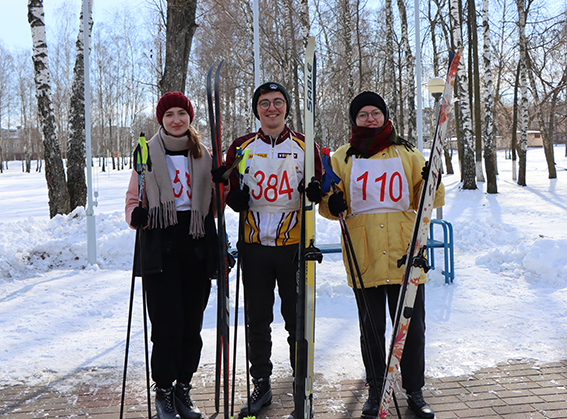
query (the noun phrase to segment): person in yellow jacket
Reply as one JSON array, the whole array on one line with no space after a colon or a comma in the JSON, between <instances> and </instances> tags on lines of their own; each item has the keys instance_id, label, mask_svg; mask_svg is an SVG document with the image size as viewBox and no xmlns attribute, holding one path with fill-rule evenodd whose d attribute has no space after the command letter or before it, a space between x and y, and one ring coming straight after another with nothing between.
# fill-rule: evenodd
<instances>
[{"instance_id":1,"label":"person in yellow jacket","mask_svg":"<svg viewBox=\"0 0 567 419\"><path fill-rule=\"evenodd\" d=\"M361 273L365 296L376 328L378 343L372 329L369 314L364 306L358 306L361 335L361 348L370 395L363 407L362 418L376 418L379 406L377 395L381 388L384 376L385 362L379 355L385 353L386 306L389 310L390 317L394 318L404 267L398 267L398 260L405 254L410 241L424 177L428 172L425 159L420 151L399 136L389 117L389 109L382 97L375 92L365 91L355 97L348 108L351 125L351 136L348 143L340 147L331 157L332 169L341 179L337 186L337 192L325 195L319 206L319 212L324 218L337 219L339 213L345 211L346 221ZM414 310L401 362L402 384L408 395L408 404L418 418L434 418L434 413L423 398L422 389L424 382L425 358L425 331L424 284L427 277L422 273ZM444 203L444 186L439 181L433 207L441 207ZM353 286L353 281L347 268L348 285ZM347 264L343 242L343 261ZM360 289L355 288L355 293L361 293Z\"/></svg>"}]
</instances>

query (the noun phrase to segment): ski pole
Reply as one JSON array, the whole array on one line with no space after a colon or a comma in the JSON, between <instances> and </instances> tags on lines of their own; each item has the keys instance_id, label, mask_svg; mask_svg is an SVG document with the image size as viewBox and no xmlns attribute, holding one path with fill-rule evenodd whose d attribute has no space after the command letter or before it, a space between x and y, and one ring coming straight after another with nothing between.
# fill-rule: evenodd
<instances>
[{"instance_id":1,"label":"ski pole","mask_svg":"<svg viewBox=\"0 0 567 419\"><path fill-rule=\"evenodd\" d=\"M123 371L122 389L121 396L121 400L120 413L119 418L122 419L123 415L125 396L126 377L127 373L128 358L130 338L131 325L132 321L132 313L134 294L135 282L135 278L134 267L132 270L132 276L130 293L129 306L128 317L127 330L127 334L125 348L125 355ZM134 262L136 257L136 252L134 252Z\"/></svg>"},{"instance_id":2,"label":"ski pole","mask_svg":"<svg viewBox=\"0 0 567 419\"><path fill-rule=\"evenodd\" d=\"M236 377L237 341L238 317L238 307L239 295L240 275L242 267L243 251L242 246L244 235L244 217L241 212L239 215L239 222L237 246L238 255L237 262L236 285L235 308L235 322L233 360L233 372L232 379L233 385L231 399L231 418L234 418L235 382ZM242 188L243 176L245 172L246 164L246 160L250 151L249 149L243 150L237 146L235 161L222 177L226 180L236 167L238 171L240 189ZM243 291L244 301L244 314L245 336L246 370L247 384L248 410L250 407L250 390L249 373L248 342L246 308L246 303L245 294ZM250 416L250 411L245 418L255 418L254 416Z\"/></svg>"},{"instance_id":3,"label":"ski pole","mask_svg":"<svg viewBox=\"0 0 567 419\"><path fill-rule=\"evenodd\" d=\"M236 376L237 346L238 316L239 290L240 288L240 276L242 261L242 256L240 253L237 257L236 283L235 300L235 311L234 330L233 353L233 364L232 383L233 383L231 395L231 419L235 418L234 417L235 386ZM240 164L239 164L243 157L242 149L237 146L236 153L236 159L229 169L222 175L223 179L227 179L234 168L239 167L240 169ZM241 213L239 216L237 248L237 254L238 252L238 245L241 241L243 236L243 225L244 219ZM242 181L242 174L244 173L239 171L240 180Z\"/></svg>"},{"instance_id":4,"label":"ski pole","mask_svg":"<svg viewBox=\"0 0 567 419\"><path fill-rule=\"evenodd\" d=\"M148 418L151 419L151 402L149 374L149 348L147 332L147 314L145 288L143 281L144 279L143 235L143 226L136 226L136 241L137 245L134 254L134 260L133 264L129 308L125 354L123 378L121 399L120 418L122 419L123 415L125 400L125 391L127 372L128 357L131 331L133 305L135 282L135 269L134 269L136 257L139 251L140 256L142 279L142 288L144 327L145 353L146 375L148 410ZM151 163L144 133L140 133L138 144L134 151L135 170L138 174L138 206L143 207L143 197L145 185L145 174L146 170L151 170Z\"/></svg>"},{"instance_id":5,"label":"ski pole","mask_svg":"<svg viewBox=\"0 0 567 419\"><path fill-rule=\"evenodd\" d=\"M353 246L349 230L345 219L344 212L340 212L338 216L343 240L345 244L345 251L350 273L353 280L353 286L355 297L358 306L362 297L362 304L368 316L374 339L379 349L382 364L384 367L386 362L384 349L379 343L377 329L370 307L365 290L363 279ZM322 150L322 160L325 170L325 172L328 176L323 183L325 184L324 189L331 187L334 193L337 193L337 183L341 181L340 177L332 170L330 159L330 149L325 147ZM378 401L381 393L377 386L377 378L374 373L374 359L371 352L369 340L364 327L361 328L372 371L372 380ZM392 395L398 416L401 419L401 413L395 395ZM360 288L357 283L357 278L360 285Z\"/></svg>"},{"instance_id":6,"label":"ski pole","mask_svg":"<svg viewBox=\"0 0 567 419\"><path fill-rule=\"evenodd\" d=\"M235 297L235 310L234 329L233 352L233 366L232 383L233 383L231 395L231 418L234 418L234 411L235 389L236 371L237 349L237 342L238 320L238 313L239 291L240 280L241 258L239 254L237 257L236 286ZM239 219L239 232L241 223L240 216ZM240 238L240 232L239 235Z\"/></svg>"}]
</instances>

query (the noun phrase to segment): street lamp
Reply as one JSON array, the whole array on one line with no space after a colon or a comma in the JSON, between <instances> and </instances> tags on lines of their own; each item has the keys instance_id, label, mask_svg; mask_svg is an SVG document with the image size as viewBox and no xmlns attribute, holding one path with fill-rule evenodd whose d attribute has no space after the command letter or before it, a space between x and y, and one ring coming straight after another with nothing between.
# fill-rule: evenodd
<instances>
[{"instance_id":1,"label":"street lamp","mask_svg":"<svg viewBox=\"0 0 567 419\"><path fill-rule=\"evenodd\" d=\"M444 91L445 87L445 80L436 77L429 80L427 88L428 87L430 94L435 98L434 119L434 123L437 124L439 119L439 115L440 109L439 103ZM442 212L442 206L437 209L437 219L443 219ZM434 134L435 136L435 129Z\"/></svg>"},{"instance_id":2,"label":"street lamp","mask_svg":"<svg viewBox=\"0 0 567 419\"><path fill-rule=\"evenodd\" d=\"M443 94L445 86L445 81L441 78L436 77L429 80L428 87L429 91L435 100L435 120L439 119L438 118L439 106L439 101Z\"/></svg>"}]
</instances>

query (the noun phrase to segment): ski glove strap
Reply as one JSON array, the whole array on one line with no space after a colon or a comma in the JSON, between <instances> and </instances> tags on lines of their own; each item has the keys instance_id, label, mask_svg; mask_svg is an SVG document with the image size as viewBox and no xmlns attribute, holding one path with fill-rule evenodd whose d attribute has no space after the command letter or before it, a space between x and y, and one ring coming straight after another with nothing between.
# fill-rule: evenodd
<instances>
[{"instance_id":1,"label":"ski glove strap","mask_svg":"<svg viewBox=\"0 0 567 419\"><path fill-rule=\"evenodd\" d=\"M337 217L344 211L348 208L347 204L344 198L344 193L341 191L331 195L328 202L329 210L331 214Z\"/></svg>"}]
</instances>

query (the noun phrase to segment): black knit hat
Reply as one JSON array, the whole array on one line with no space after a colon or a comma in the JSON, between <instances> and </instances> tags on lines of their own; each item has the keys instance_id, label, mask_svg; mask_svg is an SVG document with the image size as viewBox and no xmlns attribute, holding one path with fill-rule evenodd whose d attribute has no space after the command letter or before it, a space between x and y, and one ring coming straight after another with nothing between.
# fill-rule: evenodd
<instances>
[{"instance_id":1,"label":"black knit hat","mask_svg":"<svg viewBox=\"0 0 567 419\"><path fill-rule=\"evenodd\" d=\"M382 97L376 93L371 91L364 91L357 95L352 101L349 108L349 115L350 121L353 126L356 126L356 117L361 108L369 105L374 106L380 109L384 115L384 122L387 122L389 119L389 110L387 105Z\"/></svg>"},{"instance_id":2,"label":"black knit hat","mask_svg":"<svg viewBox=\"0 0 567 419\"><path fill-rule=\"evenodd\" d=\"M252 103L252 107L255 117L259 119L258 111L257 110L257 106L260 95L268 93L272 91L278 91L282 93L286 101L286 111L285 118L287 118L289 114L290 110L290 104L291 102L290 97L286 89L280 84L276 82L266 82L258 87L255 91L253 96Z\"/></svg>"}]
</instances>

